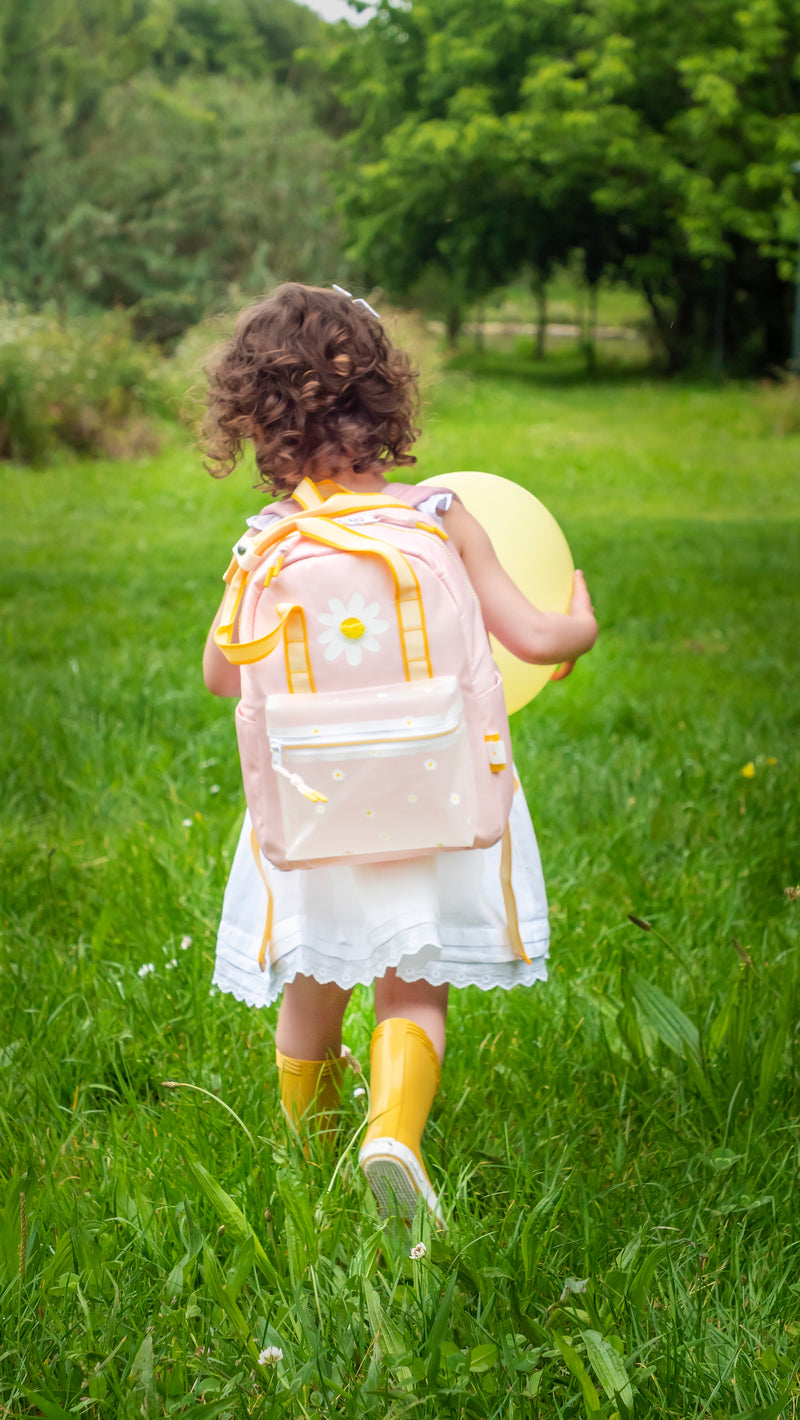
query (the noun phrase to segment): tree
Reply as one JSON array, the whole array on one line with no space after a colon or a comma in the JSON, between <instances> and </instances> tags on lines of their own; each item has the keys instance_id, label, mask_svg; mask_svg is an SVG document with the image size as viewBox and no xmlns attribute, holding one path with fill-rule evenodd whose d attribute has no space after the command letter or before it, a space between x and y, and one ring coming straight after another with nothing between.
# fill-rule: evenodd
<instances>
[{"instance_id":1,"label":"tree","mask_svg":"<svg viewBox=\"0 0 800 1420\"><path fill-rule=\"evenodd\" d=\"M263 80L256 91L224 78L183 79L168 89L152 76L144 75L107 91L83 152L74 156L58 145L39 154L26 175L20 208L29 218L18 239L39 252L35 294L40 301L67 291L87 304L132 308L138 329L161 340L171 339L211 307L230 301L232 292L255 292L283 277L311 281L328 278L336 262L337 232L326 212L331 203L325 175L332 161L331 144L313 125L304 103L287 91L275 92Z\"/></svg>"},{"instance_id":2,"label":"tree","mask_svg":"<svg viewBox=\"0 0 800 1420\"><path fill-rule=\"evenodd\" d=\"M0 15L0 172L5 200L0 219L0 276L5 294L37 305L49 299L71 308L122 306L132 309L139 331L168 341L209 309L282 278L327 279L338 267L339 238L327 180L335 161L334 143L316 126L307 100L270 76L290 73L292 44L313 37L322 21L290 0L235 0L226 7L200 0L90 0L78 7L61 0L40 0L33 14L26 0L6 0Z\"/></svg>"},{"instance_id":3,"label":"tree","mask_svg":"<svg viewBox=\"0 0 800 1420\"><path fill-rule=\"evenodd\" d=\"M475 0L437 0L436 5L383 3L367 27L344 40L334 61L356 126L348 141L353 160L341 202L353 236L353 254L368 276L398 295L418 288L421 275L438 295L451 332L456 328L462 306L485 297L526 265L539 286L565 253L558 222L544 220L538 187L529 163L522 157L507 120L520 103L527 54L533 47L555 45L564 32L557 6L520 6L506 0L487 6Z\"/></svg>"},{"instance_id":4,"label":"tree","mask_svg":"<svg viewBox=\"0 0 800 1420\"><path fill-rule=\"evenodd\" d=\"M413 0L405 7L381 0L373 20L341 48L338 59L354 124L343 204L358 256L388 285L405 285L432 260L456 262L465 292L474 299L488 274L511 274L524 261L541 279L552 264L580 250L590 285L606 274L629 281L644 291L673 369L710 347L723 324L740 361L754 367L784 362L788 354L793 250L800 211L791 183L790 162L800 156L800 0L707 0L703 7L676 6L668 0L537 0L523 7L514 0Z\"/></svg>"}]
</instances>

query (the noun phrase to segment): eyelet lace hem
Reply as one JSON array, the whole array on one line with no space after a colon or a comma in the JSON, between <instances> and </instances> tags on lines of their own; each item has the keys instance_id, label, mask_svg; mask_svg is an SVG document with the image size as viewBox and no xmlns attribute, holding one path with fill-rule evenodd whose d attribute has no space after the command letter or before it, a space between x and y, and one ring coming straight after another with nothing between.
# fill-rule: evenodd
<instances>
[{"instance_id":1,"label":"eyelet lace hem","mask_svg":"<svg viewBox=\"0 0 800 1420\"><path fill-rule=\"evenodd\" d=\"M308 975L322 984L335 983L346 991L358 985L367 986L392 967L403 981L424 980L435 986L446 984L459 988L475 986L482 990L508 989L547 980L548 924L544 923L521 924L522 937L531 963L511 956L508 946L476 947L468 954L476 960L465 959L464 946L449 946L438 941L436 928L426 925L399 934L394 943L366 944L351 949L348 960L336 955L336 945L298 943L284 945L276 961L262 974L250 939L230 928L219 937L213 986L252 1007L270 1006L297 975Z\"/></svg>"}]
</instances>

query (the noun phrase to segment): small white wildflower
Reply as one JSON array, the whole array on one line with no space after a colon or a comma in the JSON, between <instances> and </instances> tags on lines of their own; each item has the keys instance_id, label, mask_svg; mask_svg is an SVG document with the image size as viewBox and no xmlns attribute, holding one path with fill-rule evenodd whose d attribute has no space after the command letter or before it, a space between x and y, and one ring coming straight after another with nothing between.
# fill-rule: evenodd
<instances>
[{"instance_id":1,"label":"small white wildflower","mask_svg":"<svg viewBox=\"0 0 800 1420\"><path fill-rule=\"evenodd\" d=\"M279 1348L272 1345L261 1350L258 1357L259 1364L263 1366L269 1366L276 1365L283 1357L283 1351Z\"/></svg>"},{"instance_id":2,"label":"small white wildflower","mask_svg":"<svg viewBox=\"0 0 800 1420\"><path fill-rule=\"evenodd\" d=\"M184 818L182 821L182 826L185 828L191 828L193 821L191 818Z\"/></svg>"},{"instance_id":3,"label":"small white wildflower","mask_svg":"<svg viewBox=\"0 0 800 1420\"><path fill-rule=\"evenodd\" d=\"M180 949L183 951L190 949L192 945L192 937L188 935L184 935L181 939L180 944Z\"/></svg>"},{"instance_id":4,"label":"small white wildflower","mask_svg":"<svg viewBox=\"0 0 800 1420\"><path fill-rule=\"evenodd\" d=\"M425 1244L420 1242L411 1247L409 1257L413 1260L418 1260L423 1258L426 1254L427 1250Z\"/></svg>"},{"instance_id":5,"label":"small white wildflower","mask_svg":"<svg viewBox=\"0 0 800 1420\"><path fill-rule=\"evenodd\" d=\"M201 762L200 769L205 769L216 766L217 760L214 758L210 758Z\"/></svg>"},{"instance_id":6,"label":"small white wildflower","mask_svg":"<svg viewBox=\"0 0 800 1420\"><path fill-rule=\"evenodd\" d=\"M171 971L178 967L178 962L177 958L171 958L166 964L166 970Z\"/></svg>"},{"instance_id":7,"label":"small white wildflower","mask_svg":"<svg viewBox=\"0 0 800 1420\"><path fill-rule=\"evenodd\" d=\"M356 1099L362 1097L366 1094L366 1089L363 1087L358 1087L353 1090L352 1095L353 1099Z\"/></svg>"},{"instance_id":8,"label":"small white wildflower","mask_svg":"<svg viewBox=\"0 0 800 1420\"><path fill-rule=\"evenodd\" d=\"M211 785L209 790L210 794L215 795L220 792L220 785L218 784Z\"/></svg>"},{"instance_id":9,"label":"small white wildflower","mask_svg":"<svg viewBox=\"0 0 800 1420\"><path fill-rule=\"evenodd\" d=\"M140 978L144 978L150 974L154 973L155 969L154 963L150 962L146 962L139 967L137 973Z\"/></svg>"}]
</instances>

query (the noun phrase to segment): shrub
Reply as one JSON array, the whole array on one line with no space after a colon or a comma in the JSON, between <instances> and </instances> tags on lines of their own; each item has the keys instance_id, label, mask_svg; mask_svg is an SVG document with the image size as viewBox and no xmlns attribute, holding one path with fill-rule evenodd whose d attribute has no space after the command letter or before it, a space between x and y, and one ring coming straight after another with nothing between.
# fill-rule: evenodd
<instances>
[{"instance_id":1,"label":"shrub","mask_svg":"<svg viewBox=\"0 0 800 1420\"><path fill-rule=\"evenodd\" d=\"M198 438L205 406L206 366L217 348L233 334L236 311L208 317L186 332L170 357L134 338L129 317L120 311L65 317L51 307L35 313L19 305L0 304L0 459L39 464L65 446L83 454L130 457L157 451L159 443L156 421L159 417L182 422ZM422 390L428 392L442 364L438 344L415 313L393 311L382 301L381 310L391 340L407 349L422 371ZM244 294L235 305L247 304Z\"/></svg>"},{"instance_id":2,"label":"shrub","mask_svg":"<svg viewBox=\"0 0 800 1420\"><path fill-rule=\"evenodd\" d=\"M162 358L153 349L134 340L127 317L119 312L65 317L50 307L34 314L21 306L0 304L0 458L29 463L43 462L61 444L85 454L105 454L128 446L126 431L135 426L140 432L144 416L168 412L161 379Z\"/></svg>"}]
</instances>

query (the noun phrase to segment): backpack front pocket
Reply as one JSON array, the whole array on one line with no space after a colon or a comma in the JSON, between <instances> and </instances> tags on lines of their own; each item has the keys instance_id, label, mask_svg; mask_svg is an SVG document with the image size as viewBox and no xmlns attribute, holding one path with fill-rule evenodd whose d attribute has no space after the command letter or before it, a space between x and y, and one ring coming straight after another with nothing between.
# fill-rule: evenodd
<instances>
[{"instance_id":1,"label":"backpack front pocket","mask_svg":"<svg viewBox=\"0 0 800 1420\"><path fill-rule=\"evenodd\" d=\"M460 687L456 677L446 676L397 685L318 694L274 695L266 700L266 717L272 769L276 775L287 863L352 857L374 861L474 845L477 813L476 785Z\"/></svg>"}]
</instances>

